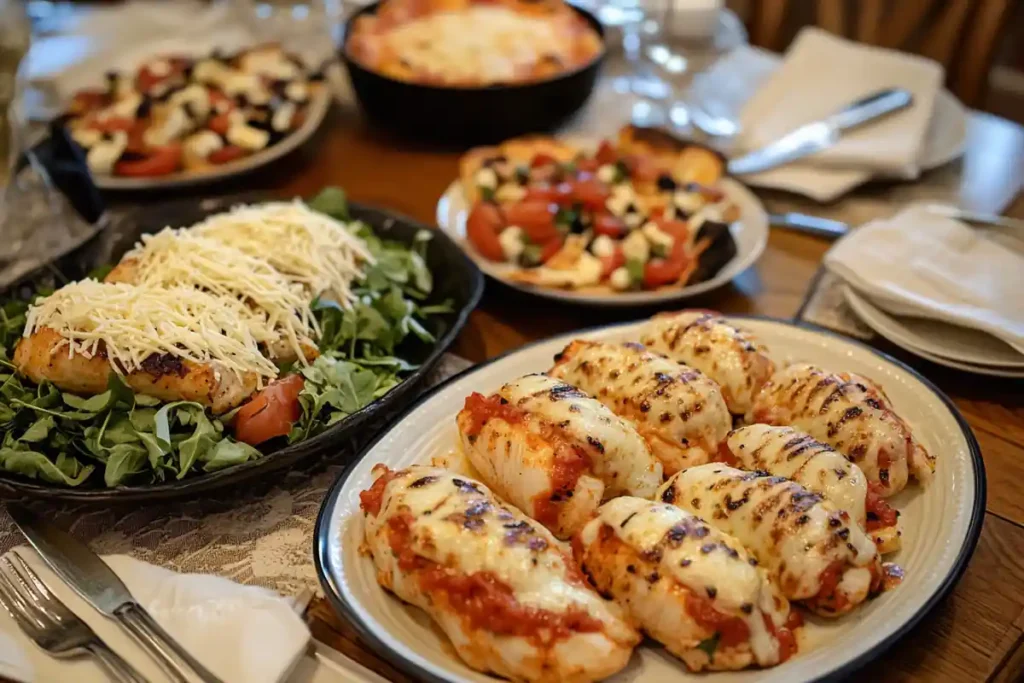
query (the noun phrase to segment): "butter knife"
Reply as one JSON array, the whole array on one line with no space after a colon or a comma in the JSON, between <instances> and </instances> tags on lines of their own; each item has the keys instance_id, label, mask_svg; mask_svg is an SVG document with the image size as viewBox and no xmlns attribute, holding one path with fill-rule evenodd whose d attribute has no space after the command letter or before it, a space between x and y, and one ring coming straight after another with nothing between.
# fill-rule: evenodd
<instances>
[{"instance_id":1,"label":"butter knife","mask_svg":"<svg viewBox=\"0 0 1024 683\"><path fill-rule=\"evenodd\" d=\"M831 240L836 240L849 232L849 226L845 223L838 221L800 213L785 213L781 214L770 214L768 218L770 226L785 228L798 232L802 232Z\"/></svg>"},{"instance_id":2,"label":"butter knife","mask_svg":"<svg viewBox=\"0 0 1024 683\"><path fill-rule=\"evenodd\" d=\"M6 507L13 520L26 538L58 576L62 579L97 610L118 621L157 662L170 678L177 683L190 683L190 674L207 683L223 683L193 657L165 631L133 597L118 576L90 549L27 508L9 502Z\"/></svg>"},{"instance_id":3,"label":"butter knife","mask_svg":"<svg viewBox=\"0 0 1024 683\"><path fill-rule=\"evenodd\" d=\"M913 103L913 95L903 88L891 88L878 91L856 101L840 111L822 120L807 124L792 131L769 145L729 161L727 166L729 174L736 175L748 174L767 170L823 150L835 144L845 132L861 126L908 107Z\"/></svg>"}]
</instances>

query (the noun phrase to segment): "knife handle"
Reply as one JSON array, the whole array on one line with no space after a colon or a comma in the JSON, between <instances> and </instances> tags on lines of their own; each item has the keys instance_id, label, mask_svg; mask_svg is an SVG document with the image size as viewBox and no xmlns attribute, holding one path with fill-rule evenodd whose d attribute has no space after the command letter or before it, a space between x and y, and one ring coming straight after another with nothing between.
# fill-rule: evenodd
<instances>
[{"instance_id":1,"label":"knife handle","mask_svg":"<svg viewBox=\"0 0 1024 683\"><path fill-rule=\"evenodd\" d=\"M795 213L786 213L784 214L773 214L769 216L769 223L774 227L780 227L802 232L831 240L835 240L845 235L849 230L849 226L841 222L810 215Z\"/></svg>"},{"instance_id":2,"label":"knife handle","mask_svg":"<svg viewBox=\"0 0 1024 683\"><path fill-rule=\"evenodd\" d=\"M876 92L859 99L828 119L830 125L841 131L857 127L887 114L906 108L913 103L913 96L908 90L901 88L888 88Z\"/></svg>"},{"instance_id":3,"label":"knife handle","mask_svg":"<svg viewBox=\"0 0 1024 683\"><path fill-rule=\"evenodd\" d=\"M149 614L142 606L132 601L121 606L114 612L114 616L120 621L158 663L165 672L177 683L190 683L189 670L205 683L224 683L209 671L169 635Z\"/></svg>"}]
</instances>

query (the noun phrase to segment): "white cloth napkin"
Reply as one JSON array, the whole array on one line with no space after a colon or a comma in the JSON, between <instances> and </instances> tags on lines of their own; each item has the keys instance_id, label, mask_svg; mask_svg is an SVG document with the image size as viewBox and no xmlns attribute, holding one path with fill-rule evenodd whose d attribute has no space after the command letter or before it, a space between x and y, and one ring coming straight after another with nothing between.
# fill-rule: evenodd
<instances>
[{"instance_id":1,"label":"white cloth napkin","mask_svg":"<svg viewBox=\"0 0 1024 683\"><path fill-rule=\"evenodd\" d=\"M293 608L293 602L265 589L240 585L220 577L196 574L180 574L121 555L105 556L105 561L124 582L135 597L168 632L225 683L274 683L285 680L305 653L310 637L307 626ZM62 680L90 683L108 680L89 658L67 660L50 658L24 635L7 612L0 609L0 674L18 682L35 683ZM71 610L88 623L109 646L132 664L151 682L166 681L156 663L112 620L95 611L52 573L39 556L30 548L21 547L16 550L37 573L44 582Z\"/></svg>"},{"instance_id":2,"label":"white cloth napkin","mask_svg":"<svg viewBox=\"0 0 1024 683\"><path fill-rule=\"evenodd\" d=\"M914 104L908 109L844 135L836 145L802 161L746 177L751 184L801 190L817 199L831 199L831 187L845 185L859 176L888 176L914 179L920 172L920 161L926 150L927 134L944 74L942 67L934 61L914 55L854 43L812 27L803 29L787 53L782 64L745 105L741 117L743 129L741 145L744 149L755 149L770 143L799 126L828 116L863 96L887 87L904 87L914 95ZM823 172L829 174L820 179L816 176Z\"/></svg>"},{"instance_id":3,"label":"white cloth napkin","mask_svg":"<svg viewBox=\"0 0 1024 683\"><path fill-rule=\"evenodd\" d=\"M888 219L873 221L858 228L834 245L825 258L826 267L878 306L894 314L932 319L987 332L1024 354L1024 300L1021 290L1024 256L1017 252L983 236L982 232L957 221L930 213L922 206L912 206Z\"/></svg>"}]
</instances>

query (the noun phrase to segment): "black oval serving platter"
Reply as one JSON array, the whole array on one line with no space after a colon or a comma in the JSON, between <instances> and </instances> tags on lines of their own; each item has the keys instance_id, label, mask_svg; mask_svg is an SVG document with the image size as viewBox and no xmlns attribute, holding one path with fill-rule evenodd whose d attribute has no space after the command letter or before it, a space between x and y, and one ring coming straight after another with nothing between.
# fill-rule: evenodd
<instances>
[{"instance_id":1,"label":"black oval serving platter","mask_svg":"<svg viewBox=\"0 0 1024 683\"><path fill-rule=\"evenodd\" d=\"M484 87L435 86L397 80L370 70L348 55L346 46L349 28L358 16L376 12L380 2L375 2L356 10L349 16L339 52L341 61L345 64L358 101L370 120L412 138L432 142L466 145L496 142L525 133L549 131L565 121L582 107L593 91L606 51L584 66L549 79L521 84L501 84ZM603 27L593 15L579 7L573 7L603 39L605 34Z\"/></svg>"},{"instance_id":2,"label":"black oval serving platter","mask_svg":"<svg viewBox=\"0 0 1024 683\"><path fill-rule=\"evenodd\" d=\"M430 317L427 327L437 340L431 345L418 345L402 355L420 366L385 395L316 436L266 453L262 458L210 473L193 475L180 480L144 485L131 485L109 488L84 485L74 488L51 485L0 470L0 497L26 497L100 504L176 499L228 486L297 465L300 461L327 456L353 441L364 442L373 435L374 426L405 406L412 397L412 392L454 340L483 293L483 275L446 233L385 210L350 202L351 217L366 222L383 238L411 244L419 230L431 230L433 237L427 248L427 265L435 277L434 289L425 303L452 302L453 313ZM247 193L206 200L183 200L148 205L118 219L81 248L25 277L0 295L3 299L29 296L40 286L57 286L83 277L100 264L115 263L143 234L156 232L167 226L186 226L240 203L251 203L281 199L264 193Z\"/></svg>"}]
</instances>

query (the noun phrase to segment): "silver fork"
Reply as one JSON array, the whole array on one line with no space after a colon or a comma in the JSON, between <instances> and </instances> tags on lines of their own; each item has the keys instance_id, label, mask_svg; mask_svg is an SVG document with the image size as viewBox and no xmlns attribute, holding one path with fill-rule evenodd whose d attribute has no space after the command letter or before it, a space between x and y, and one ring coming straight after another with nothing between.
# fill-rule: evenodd
<instances>
[{"instance_id":1,"label":"silver fork","mask_svg":"<svg viewBox=\"0 0 1024 683\"><path fill-rule=\"evenodd\" d=\"M91 655L110 678L118 683L145 683L146 679L122 658L110 649L95 633L92 628L73 613L49 590L38 576L15 551L0 558L0 601L26 634L41 648L54 657L70 657L83 654Z\"/></svg>"}]
</instances>

